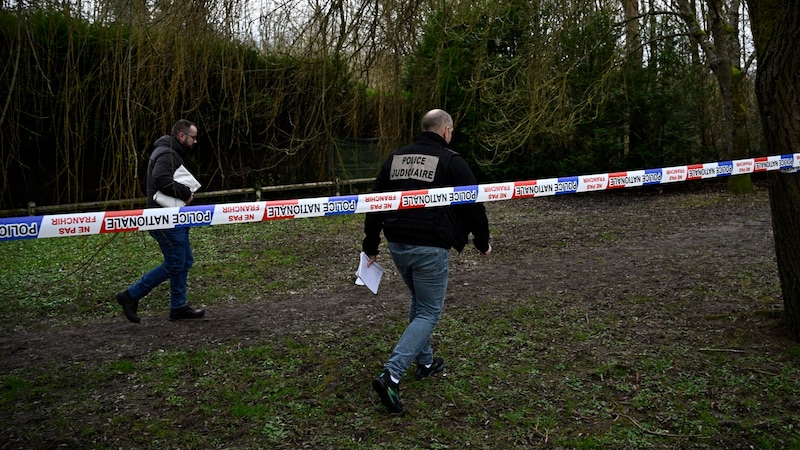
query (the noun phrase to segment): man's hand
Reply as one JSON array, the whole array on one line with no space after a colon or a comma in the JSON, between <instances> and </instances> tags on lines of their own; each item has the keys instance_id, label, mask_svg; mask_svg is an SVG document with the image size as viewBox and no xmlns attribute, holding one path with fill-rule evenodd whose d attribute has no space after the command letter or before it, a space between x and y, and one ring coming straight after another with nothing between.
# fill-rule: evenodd
<instances>
[{"instance_id":1,"label":"man's hand","mask_svg":"<svg viewBox=\"0 0 800 450\"><path fill-rule=\"evenodd\" d=\"M375 262L377 255L370 256L368 255L369 256L369 260L367 262L366 267L370 267L373 262Z\"/></svg>"},{"instance_id":2,"label":"man's hand","mask_svg":"<svg viewBox=\"0 0 800 450\"><path fill-rule=\"evenodd\" d=\"M487 256L491 253L492 249L492 247L490 243L488 249L484 252L480 252L482 256Z\"/></svg>"}]
</instances>

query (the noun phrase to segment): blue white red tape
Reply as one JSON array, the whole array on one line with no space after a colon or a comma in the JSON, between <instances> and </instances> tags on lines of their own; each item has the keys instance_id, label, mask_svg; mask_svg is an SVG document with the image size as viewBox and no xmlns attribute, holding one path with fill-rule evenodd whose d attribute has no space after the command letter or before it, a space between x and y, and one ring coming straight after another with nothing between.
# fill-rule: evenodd
<instances>
[{"instance_id":1,"label":"blue white red tape","mask_svg":"<svg viewBox=\"0 0 800 450\"><path fill-rule=\"evenodd\" d=\"M486 202L637 187L778 170L793 172L800 170L800 153L663 168L577 176L409 191L364 194L343 196L176 207L5 218L0 218L0 241L85 235L254 222L282 219L299 218L442 206L463 203Z\"/></svg>"}]
</instances>

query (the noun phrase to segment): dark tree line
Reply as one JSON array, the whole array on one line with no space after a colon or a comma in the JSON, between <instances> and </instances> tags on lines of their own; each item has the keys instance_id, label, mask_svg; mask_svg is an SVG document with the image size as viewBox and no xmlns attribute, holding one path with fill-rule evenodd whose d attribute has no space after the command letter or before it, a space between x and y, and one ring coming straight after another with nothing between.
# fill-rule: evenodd
<instances>
[{"instance_id":1,"label":"dark tree line","mask_svg":"<svg viewBox=\"0 0 800 450\"><path fill-rule=\"evenodd\" d=\"M732 157L727 147L730 118L723 84L716 81L715 50L723 40L712 32L736 17L738 1L725 5L725 15L683 5L673 11L658 2L507 0L465 4L416 0L367 2L286 2L264 11L254 11L245 0L226 2L96 2L93 11L80 10L82 2L4 2L0 17L0 53L5 69L0 74L0 99L4 106L0 120L0 209L24 207L31 200L41 205L140 197L149 144L181 116L197 122L204 134L195 163L209 190L321 181L350 176L337 165L344 159L358 157L378 161L395 146L414 137L420 114L431 107L446 107L457 120L454 148L466 156L484 182L684 164ZM744 101L753 101L748 77L740 77ZM345 148L342 143L362 140L367 149ZM744 54L727 53L738 68ZM753 137L739 158L759 143ZM758 124L745 115L748 129Z\"/></svg>"}]
</instances>

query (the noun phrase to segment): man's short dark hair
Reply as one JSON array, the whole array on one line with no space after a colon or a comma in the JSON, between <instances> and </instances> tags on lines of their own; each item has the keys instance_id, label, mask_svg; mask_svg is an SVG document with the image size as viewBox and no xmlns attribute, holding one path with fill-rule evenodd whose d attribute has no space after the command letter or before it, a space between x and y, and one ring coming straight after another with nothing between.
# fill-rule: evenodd
<instances>
[{"instance_id":1,"label":"man's short dark hair","mask_svg":"<svg viewBox=\"0 0 800 450\"><path fill-rule=\"evenodd\" d=\"M173 125L172 130L172 136L178 136L178 134L182 133L186 134L190 134L191 127L196 126L194 123L186 119L180 119Z\"/></svg>"}]
</instances>

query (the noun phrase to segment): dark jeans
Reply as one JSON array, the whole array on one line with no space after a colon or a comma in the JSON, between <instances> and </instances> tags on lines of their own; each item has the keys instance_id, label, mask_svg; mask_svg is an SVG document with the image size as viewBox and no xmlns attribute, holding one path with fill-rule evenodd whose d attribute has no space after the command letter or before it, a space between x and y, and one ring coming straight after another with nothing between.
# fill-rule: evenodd
<instances>
[{"instance_id":1,"label":"dark jeans","mask_svg":"<svg viewBox=\"0 0 800 450\"><path fill-rule=\"evenodd\" d=\"M177 309L187 305L187 284L188 272L194 261L189 236L189 227L160 230L154 230L149 232L158 243L164 257L164 262L159 266L144 274L135 284L128 288L129 293L133 299L138 300L144 297L154 288L169 279L170 284L170 309Z\"/></svg>"}]
</instances>

